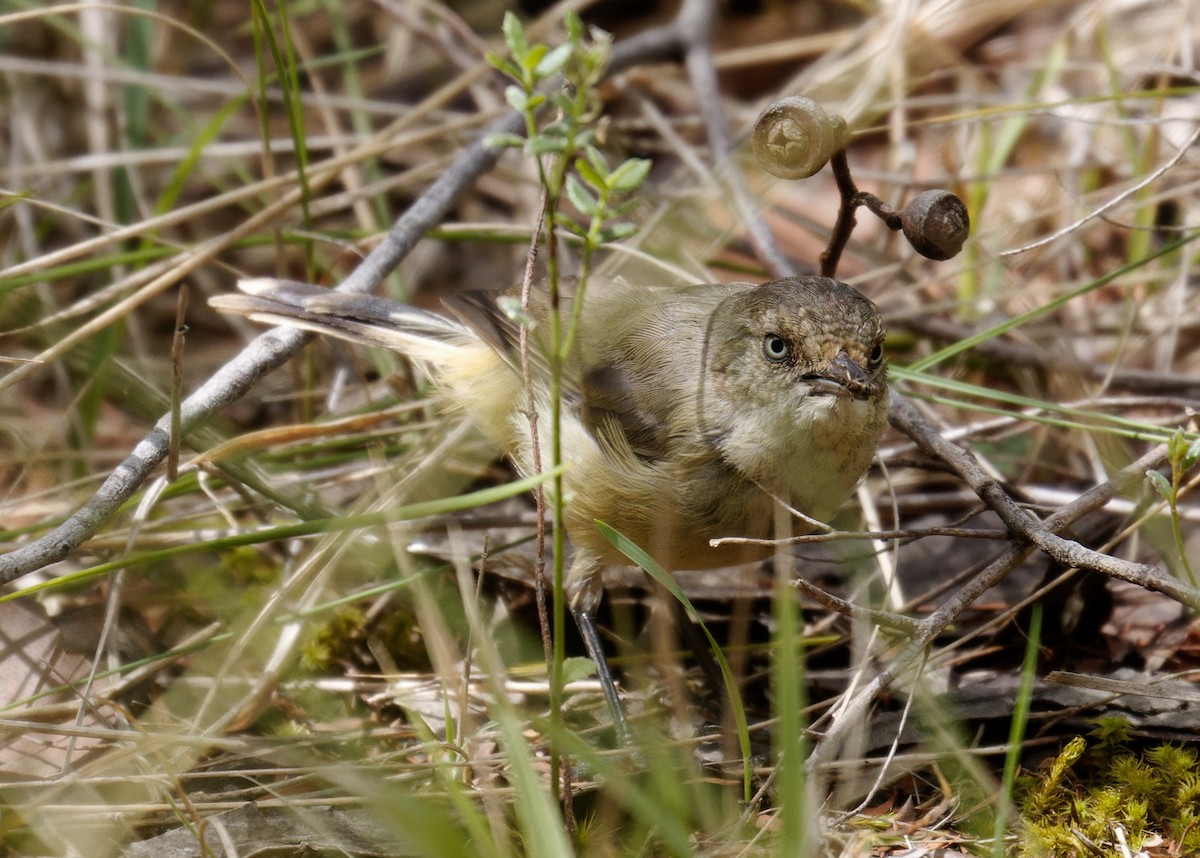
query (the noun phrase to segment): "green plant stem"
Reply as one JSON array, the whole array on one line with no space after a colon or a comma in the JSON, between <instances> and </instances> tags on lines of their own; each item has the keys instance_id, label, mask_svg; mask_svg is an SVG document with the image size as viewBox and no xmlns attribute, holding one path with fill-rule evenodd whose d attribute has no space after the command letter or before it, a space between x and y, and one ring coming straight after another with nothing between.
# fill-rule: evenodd
<instances>
[{"instance_id":1,"label":"green plant stem","mask_svg":"<svg viewBox=\"0 0 1200 858\"><path fill-rule=\"evenodd\" d=\"M550 468L558 468L563 463L562 434L563 366L566 359L561 312L561 276L555 230L559 201L563 192L571 154L576 150L579 127L579 111L573 110L568 114L566 141L562 152L554 158L548 171L541 158L537 159L539 178L546 193L544 229L549 302L550 436ZM566 616L565 571L565 503L561 471L552 480L551 506L553 563L552 661L549 701L552 721L557 721L561 714L564 683ZM556 754L552 762L552 780L557 791L559 782L558 759ZM536 135L536 124L533 112L527 113L527 129L532 129L530 140ZM580 282L575 295L577 306L582 304L583 286Z\"/></svg>"},{"instance_id":2,"label":"green plant stem","mask_svg":"<svg viewBox=\"0 0 1200 858\"><path fill-rule=\"evenodd\" d=\"M552 722L557 724L561 715L564 679L566 612L564 551L565 547L563 481L560 473L552 482L553 605L552 621L553 655L549 701ZM556 197L548 194L547 211L547 268L549 283L550 311L550 430L551 463L562 463L562 375L560 301L557 253L553 233L554 216L557 210ZM559 781L556 755L552 782L557 790Z\"/></svg>"},{"instance_id":3,"label":"green plant stem","mask_svg":"<svg viewBox=\"0 0 1200 858\"><path fill-rule=\"evenodd\" d=\"M549 225L533 240L538 241L545 237L548 286L550 342L549 356L550 386L550 462L561 462L561 377L558 273L557 251L553 236L553 225L556 219L558 194L543 159L537 156L534 161L544 196L543 223ZM560 726L564 680L566 618L564 592L565 586L562 479L559 473L551 482L552 572L551 658L549 668L550 679L548 701L551 724ZM533 142L538 136L536 109L524 109L526 139ZM555 795L559 793L561 782L560 757L555 751L551 756L550 782ZM519 82L527 97L536 91L536 81L530 76L525 76ZM536 400L529 403L533 421L538 421Z\"/></svg>"},{"instance_id":4,"label":"green plant stem","mask_svg":"<svg viewBox=\"0 0 1200 858\"><path fill-rule=\"evenodd\" d=\"M1172 496L1169 500L1170 517L1174 541L1184 570L1192 587L1200 587L1193 568L1190 562L1182 533L1177 501L1183 474L1180 468L1172 467Z\"/></svg>"},{"instance_id":5,"label":"green plant stem","mask_svg":"<svg viewBox=\"0 0 1200 858\"><path fill-rule=\"evenodd\" d=\"M591 271L594 254L600 243L600 233L604 222L601 214L592 217L582 249L578 282L572 308L572 316L563 347L563 358L568 355L572 347L578 330L584 302L584 295ZM598 208L600 212L606 211L610 200L610 193L601 192Z\"/></svg>"}]
</instances>

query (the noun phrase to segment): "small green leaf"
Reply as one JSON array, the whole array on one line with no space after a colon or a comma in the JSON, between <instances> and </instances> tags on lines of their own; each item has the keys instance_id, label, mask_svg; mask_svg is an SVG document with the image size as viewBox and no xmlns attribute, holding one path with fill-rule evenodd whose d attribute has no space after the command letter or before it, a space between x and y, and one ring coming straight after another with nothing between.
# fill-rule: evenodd
<instances>
[{"instance_id":1,"label":"small green leaf","mask_svg":"<svg viewBox=\"0 0 1200 858\"><path fill-rule=\"evenodd\" d=\"M615 217L625 215L639 205L638 199L628 199L618 204L609 206L609 217Z\"/></svg>"},{"instance_id":2,"label":"small green leaf","mask_svg":"<svg viewBox=\"0 0 1200 858\"><path fill-rule=\"evenodd\" d=\"M522 88L516 85L508 85L504 91L505 99L512 108L520 113L524 114L528 107L528 96Z\"/></svg>"},{"instance_id":3,"label":"small green leaf","mask_svg":"<svg viewBox=\"0 0 1200 858\"><path fill-rule=\"evenodd\" d=\"M486 136L483 140L483 146L490 148L519 148L523 147L525 143L525 139L519 135L511 133L494 133Z\"/></svg>"},{"instance_id":4,"label":"small green leaf","mask_svg":"<svg viewBox=\"0 0 1200 858\"><path fill-rule=\"evenodd\" d=\"M507 57L489 51L486 55L487 62L507 76L516 79L520 79L521 75L519 68Z\"/></svg>"},{"instance_id":5,"label":"small green leaf","mask_svg":"<svg viewBox=\"0 0 1200 858\"><path fill-rule=\"evenodd\" d=\"M585 69L585 82L590 83L598 79L603 73L608 64L612 50L612 38L610 34L598 28L592 27L589 32L593 42L582 54L580 63Z\"/></svg>"},{"instance_id":6,"label":"small green leaf","mask_svg":"<svg viewBox=\"0 0 1200 858\"><path fill-rule=\"evenodd\" d=\"M1163 474L1156 470L1147 470L1146 475L1158 493L1168 502L1172 501L1174 493L1171 484Z\"/></svg>"},{"instance_id":7,"label":"small green leaf","mask_svg":"<svg viewBox=\"0 0 1200 858\"><path fill-rule=\"evenodd\" d=\"M551 136L565 141L569 131L568 124L560 119L556 119L547 123L542 129L540 133L545 136Z\"/></svg>"},{"instance_id":8,"label":"small green leaf","mask_svg":"<svg viewBox=\"0 0 1200 858\"><path fill-rule=\"evenodd\" d=\"M611 172L607 161L602 152L595 146L589 142L584 148L584 153L589 164L593 167L597 174L606 178L609 177Z\"/></svg>"},{"instance_id":9,"label":"small green leaf","mask_svg":"<svg viewBox=\"0 0 1200 858\"><path fill-rule=\"evenodd\" d=\"M1183 458L1182 463L1183 470L1190 470L1200 459L1200 437L1197 437L1189 446Z\"/></svg>"},{"instance_id":10,"label":"small green leaf","mask_svg":"<svg viewBox=\"0 0 1200 858\"><path fill-rule=\"evenodd\" d=\"M549 50L548 46L540 43L530 46L529 50L519 59L521 67L529 73L530 78L534 80L538 79L536 69L538 65Z\"/></svg>"},{"instance_id":11,"label":"small green leaf","mask_svg":"<svg viewBox=\"0 0 1200 858\"><path fill-rule=\"evenodd\" d=\"M556 213L555 222L556 227L566 230L576 236L586 239L587 235L587 230L581 225L563 213Z\"/></svg>"},{"instance_id":12,"label":"small green leaf","mask_svg":"<svg viewBox=\"0 0 1200 858\"><path fill-rule=\"evenodd\" d=\"M588 185L592 188L599 191L606 189L607 185L606 178L597 172L595 168L589 161L582 159L577 159L575 166L580 178Z\"/></svg>"},{"instance_id":13,"label":"small green leaf","mask_svg":"<svg viewBox=\"0 0 1200 858\"><path fill-rule=\"evenodd\" d=\"M555 48L541 58L534 69L534 73L540 78L546 78L560 72L570 58L575 47L570 44L563 44Z\"/></svg>"},{"instance_id":14,"label":"small green leaf","mask_svg":"<svg viewBox=\"0 0 1200 858\"><path fill-rule=\"evenodd\" d=\"M1175 463L1181 462L1185 451L1186 440L1181 430L1177 429L1168 441L1168 456L1170 460Z\"/></svg>"},{"instance_id":15,"label":"small green leaf","mask_svg":"<svg viewBox=\"0 0 1200 858\"><path fill-rule=\"evenodd\" d=\"M627 193L637 189L645 179L650 169L652 163L649 159L631 158L620 165L612 173L609 179L609 185L612 190L623 193Z\"/></svg>"},{"instance_id":16,"label":"small green leaf","mask_svg":"<svg viewBox=\"0 0 1200 858\"><path fill-rule=\"evenodd\" d=\"M547 154L561 154L567 147L566 141L559 137L546 135L544 132L529 140L527 150L530 154L536 155Z\"/></svg>"},{"instance_id":17,"label":"small green leaf","mask_svg":"<svg viewBox=\"0 0 1200 858\"><path fill-rule=\"evenodd\" d=\"M576 143L576 150L589 146L595 138L595 132L593 128L584 127L582 128L577 128L575 137ZM604 172L607 174L607 168Z\"/></svg>"},{"instance_id":18,"label":"small green leaf","mask_svg":"<svg viewBox=\"0 0 1200 858\"><path fill-rule=\"evenodd\" d=\"M634 234L637 230L637 226L629 222L618 222L607 227L600 232L600 239L601 243L610 243L623 240Z\"/></svg>"},{"instance_id":19,"label":"small green leaf","mask_svg":"<svg viewBox=\"0 0 1200 858\"><path fill-rule=\"evenodd\" d=\"M528 94L526 112L531 112L535 111L543 105L547 100L545 95L539 92L535 92L529 95Z\"/></svg>"},{"instance_id":20,"label":"small green leaf","mask_svg":"<svg viewBox=\"0 0 1200 858\"><path fill-rule=\"evenodd\" d=\"M589 657L573 657L563 660L563 682L568 683L586 679L594 674L596 670L596 664Z\"/></svg>"},{"instance_id":21,"label":"small green leaf","mask_svg":"<svg viewBox=\"0 0 1200 858\"><path fill-rule=\"evenodd\" d=\"M520 60L527 52L528 46L523 26L517 15L511 11L506 11L502 25L502 31L506 44L514 56Z\"/></svg>"},{"instance_id":22,"label":"small green leaf","mask_svg":"<svg viewBox=\"0 0 1200 858\"><path fill-rule=\"evenodd\" d=\"M556 108L565 116L575 116L578 112L577 107L573 98L569 92L563 91L559 91L553 97L553 102Z\"/></svg>"},{"instance_id":23,"label":"small green leaf","mask_svg":"<svg viewBox=\"0 0 1200 858\"><path fill-rule=\"evenodd\" d=\"M597 198L593 193L586 189L576 176L570 174L566 181L566 193L572 204L582 213L590 217L595 217L599 211Z\"/></svg>"},{"instance_id":24,"label":"small green leaf","mask_svg":"<svg viewBox=\"0 0 1200 858\"><path fill-rule=\"evenodd\" d=\"M582 21L577 11L573 9L569 9L564 15L563 23L565 31L567 35L568 41L577 44L582 40L583 32L583 26Z\"/></svg>"}]
</instances>

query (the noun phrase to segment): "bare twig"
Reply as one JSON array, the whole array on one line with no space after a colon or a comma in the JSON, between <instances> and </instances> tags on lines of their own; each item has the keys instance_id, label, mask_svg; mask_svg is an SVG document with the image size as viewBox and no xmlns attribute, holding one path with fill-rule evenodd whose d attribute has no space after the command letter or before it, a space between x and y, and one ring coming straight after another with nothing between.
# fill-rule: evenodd
<instances>
[{"instance_id":1,"label":"bare twig","mask_svg":"<svg viewBox=\"0 0 1200 858\"><path fill-rule=\"evenodd\" d=\"M537 521L536 554L536 569L533 578L536 604L546 664L549 669L553 661L551 625L545 593L546 553L546 498L544 486L539 485L534 492ZM519 325L519 349L530 436L532 470L541 471L542 463L538 416L536 412L528 325ZM527 255L521 290L521 304L523 311L529 312L530 308L540 237L543 231L546 211L546 196L543 192Z\"/></svg>"},{"instance_id":2,"label":"bare twig","mask_svg":"<svg viewBox=\"0 0 1200 858\"><path fill-rule=\"evenodd\" d=\"M912 404L901 397L894 397L890 411L892 424L910 436L925 452L946 462L1004 522L1016 540L1034 545L1056 561L1066 566L1092 570L1164 593L1182 604L1200 610L1200 591L1177 580L1154 566L1120 559L1086 547L1057 535L1048 525L1054 516L1042 522L1022 507L989 475L981 468L969 452L944 440ZM1128 478L1140 480L1151 465L1147 465Z\"/></svg>"},{"instance_id":3,"label":"bare twig","mask_svg":"<svg viewBox=\"0 0 1200 858\"><path fill-rule=\"evenodd\" d=\"M981 595L997 583L1038 548L1051 547L1047 553L1063 562L1108 573L1115 563L1122 567L1119 577L1165 593L1192 607L1200 606L1200 593L1175 581L1153 567L1121 561L1090 550L1055 535L1081 517L1107 503L1115 495L1144 476L1145 470L1161 466L1166 458L1166 446L1159 445L1104 483L1096 486L1039 522L1015 504L966 452L942 439L910 402L895 395L890 412L893 424L907 433L926 451L947 461L977 492L1014 530L1015 542L921 623L919 632L894 660L840 709L839 715L816 746L806 765L814 772L833 759L846 734L860 724L867 709L882 692L921 663L927 646Z\"/></svg>"},{"instance_id":4,"label":"bare twig","mask_svg":"<svg viewBox=\"0 0 1200 858\"><path fill-rule=\"evenodd\" d=\"M875 625L893 630L909 636L917 634L920 630L920 623L904 615L883 611L867 609L834 595L807 581L801 576L797 576L791 582L793 587L803 594L829 609L848 617L863 619Z\"/></svg>"},{"instance_id":5,"label":"bare twig","mask_svg":"<svg viewBox=\"0 0 1200 858\"><path fill-rule=\"evenodd\" d=\"M820 255L820 271L822 276L835 277L840 259L856 224L856 209L864 206L879 218L890 230L897 231L901 229L901 217L896 210L873 194L859 190L852 177L845 149L833 153L830 162L840 196L839 211L826 250Z\"/></svg>"},{"instance_id":6,"label":"bare twig","mask_svg":"<svg viewBox=\"0 0 1200 858\"><path fill-rule=\"evenodd\" d=\"M1029 243L999 252L998 257L1018 255L1046 245L1077 231L1089 221L1102 215L1139 191L1157 181L1166 173L1172 169L1189 153L1200 138L1200 128L1198 126L1172 157L1157 169L1078 220L1052 233Z\"/></svg>"},{"instance_id":7,"label":"bare twig","mask_svg":"<svg viewBox=\"0 0 1200 858\"><path fill-rule=\"evenodd\" d=\"M856 224L856 210L859 204L856 200L857 190L850 173L846 154L844 150L835 153L831 159L831 165L840 195L840 205L834 228L827 247L820 257L820 272L822 276L834 277L843 251Z\"/></svg>"},{"instance_id":8,"label":"bare twig","mask_svg":"<svg viewBox=\"0 0 1200 858\"><path fill-rule=\"evenodd\" d=\"M172 380L170 396L170 434L167 461L167 480L172 483L177 479L179 450L181 443L181 423L180 408L182 396L183 376L183 360L185 340L188 297L187 283L180 285L177 297L176 321L171 351L172 373Z\"/></svg>"},{"instance_id":9,"label":"bare twig","mask_svg":"<svg viewBox=\"0 0 1200 858\"><path fill-rule=\"evenodd\" d=\"M798 535L781 539L738 537L724 537L711 540L710 544L714 547L726 545L761 545L766 546L810 544L832 542L874 540L912 540L933 536L947 536L961 538L1000 540L1006 538L1006 533L998 529L990 529L942 526L923 528L902 528L887 530L863 531L835 531L824 533Z\"/></svg>"}]
</instances>

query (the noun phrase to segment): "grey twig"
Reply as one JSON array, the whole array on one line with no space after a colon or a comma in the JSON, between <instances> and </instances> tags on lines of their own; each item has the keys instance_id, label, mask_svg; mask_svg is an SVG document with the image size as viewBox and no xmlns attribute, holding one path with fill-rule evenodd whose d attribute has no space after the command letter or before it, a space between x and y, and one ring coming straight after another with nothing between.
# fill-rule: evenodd
<instances>
[{"instance_id":1,"label":"grey twig","mask_svg":"<svg viewBox=\"0 0 1200 858\"><path fill-rule=\"evenodd\" d=\"M1051 526L1062 509L1042 522L1024 509L980 466L969 452L945 440L909 401L895 396L890 412L892 423L911 437L923 451L947 463L1000 518L1018 542L1031 544L1064 566L1091 570L1166 594L1173 599L1194 609L1200 609L1200 592L1151 565L1124 560L1086 547L1057 535L1059 528ZM1164 461L1164 453L1159 449L1151 460L1157 464L1144 464L1135 472L1122 471L1125 482L1143 479L1145 471Z\"/></svg>"},{"instance_id":2,"label":"grey twig","mask_svg":"<svg viewBox=\"0 0 1200 858\"><path fill-rule=\"evenodd\" d=\"M908 400L894 395L890 411L893 425L910 436L924 451L948 463L1005 522L1013 533L1013 543L921 623L918 632L892 662L839 708L837 717L816 745L806 765L815 773L822 764L832 761L848 732L861 726L866 711L882 692L921 663L928 645L966 609L1038 548L1065 564L1102 572L1160 591L1191 607L1200 607L1200 592L1171 578L1152 566L1124 561L1086 548L1057 534L1084 515L1100 507L1136 481L1144 478L1145 470L1161 466L1166 459L1165 446L1156 447L1103 483L1090 489L1040 522L1017 505L984 471L968 452L945 440Z\"/></svg>"},{"instance_id":3,"label":"grey twig","mask_svg":"<svg viewBox=\"0 0 1200 858\"><path fill-rule=\"evenodd\" d=\"M878 626L891 629L907 636L913 636L922 630L919 622L903 615L890 612L865 608L841 598L813 584L800 576L796 576L791 583L796 590L829 609L848 617L864 620Z\"/></svg>"}]
</instances>

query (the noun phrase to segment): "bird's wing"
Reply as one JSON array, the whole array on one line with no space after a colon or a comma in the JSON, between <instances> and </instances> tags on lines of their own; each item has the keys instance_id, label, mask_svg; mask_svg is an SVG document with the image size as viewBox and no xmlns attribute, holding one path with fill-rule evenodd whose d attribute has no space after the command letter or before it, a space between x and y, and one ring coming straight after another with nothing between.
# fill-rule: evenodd
<instances>
[{"instance_id":1,"label":"bird's wing","mask_svg":"<svg viewBox=\"0 0 1200 858\"><path fill-rule=\"evenodd\" d=\"M627 449L642 460L657 461L666 457L669 451L670 425L670 409L663 407L664 403L639 395L639 382L632 374L613 364L593 368L583 376L580 416L583 423L590 433L611 448Z\"/></svg>"},{"instance_id":2,"label":"bird's wing","mask_svg":"<svg viewBox=\"0 0 1200 858\"><path fill-rule=\"evenodd\" d=\"M627 348L638 349L646 339L643 329L647 324L655 329L665 325L666 304L658 300L625 302L631 287L621 285L615 295L603 293L606 283L588 294L577 340L579 346L564 360L561 390L567 407L576 411L588 432L612 449L627 450L641 459L656 460L664 457L668 448L669 418L672 406L647 388L647 379L620 357ZM443 303L458 320L469 327L519 372L520 323L498 303L495 293L469 291L443 299ZM531 331L530 366L543 383L549 374L547 320L548 310L541 301L530 312ZM565 328L571 321L572 296L564 297L561 320Z\"/></svg>"},{"instance_id":3,"label":"bird's wing","mask_svg":"<svg viewBox=\"0 0 1200 858\"><path fill-rule=\"evenodd\" d=\"M696 407L705 376L709 319L719 302L750 284L699 284L687 287L638 287L627 284L611 292L595 291L587 295L575 371L579 384L581 420L593 435L609 443L627 447L639 458L650 461L664 460L681 449L680 441L697 433Z\"/></svg>"}]
</instances>

